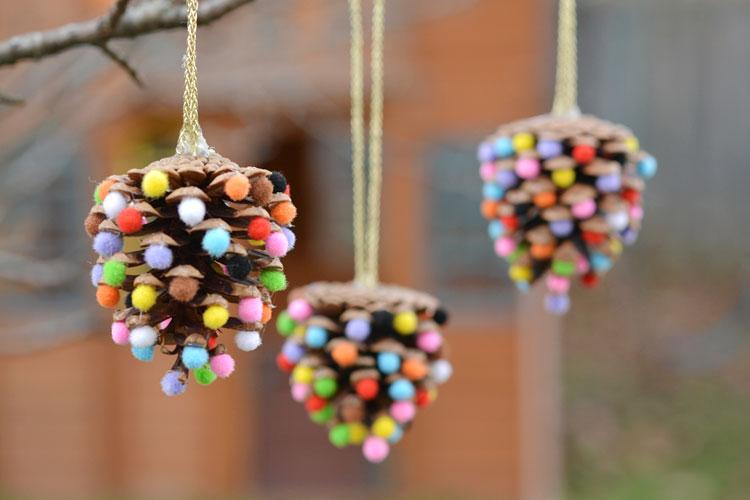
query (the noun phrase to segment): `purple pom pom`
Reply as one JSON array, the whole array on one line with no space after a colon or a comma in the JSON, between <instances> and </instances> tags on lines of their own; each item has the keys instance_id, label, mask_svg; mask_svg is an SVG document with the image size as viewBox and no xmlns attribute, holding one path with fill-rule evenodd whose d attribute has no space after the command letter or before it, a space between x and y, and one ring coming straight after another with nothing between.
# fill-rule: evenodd
<instances>
[{"instance_id":1,"label":"purple pom pom","mask_svg":"<svg viewBox=\"0 0 750 500\"><path fill-rule=\"evenodd\" d=\"M288 241L288 251L290 251L295 247L296 241L296 235L290 229L286 227L282 227L282 231L283 233L286 237Z\"/></svg>"},{"instance_id":2,"label":"purple pom pom","mask_svg":"<svg viewBox=\"0 0 750 500\"><path fill-rule=\"evenodd\" d=\"M121 251L123 247L123 241L117 234L104 231L95 235L93 242L93 249L99 254L104 257L109 257Z\"/></svg>"},{"instance_id":3,"label":"purple pom pom","mask_svg":"<svg viewBox=\"0 0 750 500\"><path fill-rule=\"evenodd\" d=\"M98 287L100 281L102 277L103 272L103 268L102 264L97 264L92 267L90 275L92 284L94 287Z\"/></svg>"},{"instance_id":4,"label":"purple pom pom","mask_svg":"<svg viewBox=\"0 0 750 500\"><path fill-rule=\"evenodd\" d=\"M173 260L173 253L167 246L160 244L151 244L146 250L144 254L145 261L151 268L159 270L164 270L171 267Z\"/></svg>"},{"instance_id":5,"label":"purple pom pom","mask_svg":"<svg viewBox=\"0 0 750 500\"><path fill-rule=\"evenodd\" d=\"M180 395L186 391L186 385L180 379L182 372L171 370L165 374L161 380L161 387L163 392L168 396L175 396Z\"/></svg>"},{"instance_id":6,"label":"purple pom pom","mask_svg":"<svg viewBox=\"0 0 750 500\"><path fill-rule=\"evenodd\" d=\"M552 314L559 315L563 315L568 312L570 305L570 300L568 295L560 294L548 294L545 298L545 307L548 312Z\"/></svg>"}]
</instances>

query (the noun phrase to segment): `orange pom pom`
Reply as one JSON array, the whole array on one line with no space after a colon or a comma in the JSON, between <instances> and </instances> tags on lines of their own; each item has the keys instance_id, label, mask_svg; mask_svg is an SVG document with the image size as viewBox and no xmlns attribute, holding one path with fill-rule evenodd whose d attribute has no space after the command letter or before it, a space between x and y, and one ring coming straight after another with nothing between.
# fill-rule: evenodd
<instances>
[{"instance_id":1,"label":"orange pom pom","mask_svg":"<svg viewBox=\"0 0 750 500\"><path fill-rule=\"evenodd\" d=\"M111 286L102 284L97 287L96 296L97 301L102 307L107 308L114 308L119 302L119 290Z\"/></svg>"},{"instance_id":2,"label":"orange pom pom","mask_svg":"<svg viewBox=\"0 0 750 500\"><path fill-rule=\"evenodd\" d=\"M414 381L424 379L427 375L428 370L426 364L418 359L412 358L406 360L402 363L401 370L404 375L409 379Z\"/></svg>"},{"instance_id":3,"label":"orange pom pom","mask_svg":"<svg viewBox=\"0 0 750 500\"><path fill-rule=\"evenodd\" d=\"M263 324L267 323L271 320L272 316L272 311L271 307L267 304L264 303L262 312L261 321Z\"/></svg>"},{"instance_id":4,"label":"orange pom pom","mask_svg":"<svg viewBox=\"0 0 750 500\"><path fill-rule=\"evenodd\" d=\"M115 184L115 180L108 179L103 181L99 184L98 189L99 198L102 200L106 197L109 192L110 188Z\"/></svg>"},{"instance_id":5,"label":"orange pom pom","mask_svg":"<svg viewBox=\"0 0 750 500\"><path fill-rule=\"evenodd\" d=\"M280 203L273 207L271 211L271 215L274 220L283 225L287 225L291 223L295 218L297 214L297 209L291 202L285 201Z\"/></svg>"},{"instance_id":6,"label":"orange pom pom","mask_svg":"<svg viewBox=\"0 0 750 500\"><path fill-rule=\"evenodd\" d=\"M248 196L250 189L250 182L245 175L237 174L228 179L225 184L224 189L225 194L233 201L240 201L244 199Z\"/></svg>"},{"instance_id":7,"label":"orange pom pom","mask_svg":"<svg viewBox=\"0 0 750 500\"><path fill-rule=\"evenodd\" d=\"M533 201L538 207L543 208L548 208L556 204L557 198L555 192L544 192L538 194L534 196Z\"/></svg>"},{"instance_id":8,"label":"orange pom pom","mask_svg":"<svg viewBox=\"0 0 750 500\"><path fill-rule=\"evenodd\" d=\"M484 218L490 220L496 218L498 205L497 203L491 200L484 200L481 205L481 213Z\"/></svg>"},{"instance_id":9,"label":"orange pom pom","mask_svg":"<svg viewBox=\"0 0 750 500\"><path fill-rule=\"evenodd\" d=\"M530 253L533 258L539 260L545 260L549 259L553 256L556 246L553 242L552 244L532 244L530 248Z\"/></svg>"},{"instance_id":10,"label":"orange pom pom","mask_svg":"<svg viewBox=\"0 0 750 500\"><path fill-rule=\"evenodd\" d=\"M358 350L356 344L352 342L341 342L332 349L331 356L338 365L342 367L347 367L352 365L356 362L358 355Z\"/></svg>"}]
</instances>

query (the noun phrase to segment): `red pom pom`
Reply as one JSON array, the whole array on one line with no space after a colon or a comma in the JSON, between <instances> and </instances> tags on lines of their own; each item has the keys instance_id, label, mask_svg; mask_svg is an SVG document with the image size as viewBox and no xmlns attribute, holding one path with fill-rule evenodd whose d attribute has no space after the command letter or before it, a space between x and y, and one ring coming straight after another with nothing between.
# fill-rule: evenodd
<instances>
[{"instance_id":1,"label":"red pom pom","mask_svg":"<svg viewBox=\"0 0 750 500\"><path fill-rule=\"evenodd\" d=\"M425 389L418 389L415 397L415 401L418 407L425 407L431 402L429 392Z\"/></svg>"},{"instance_id":2,"label":"red pom pom","mask_svg":"<svg viewBox=\"0 0 750 500\"><path fill-rule=\"evenodd\" d=\"M633 189L625 189L622 193L622 198L631 204L637 204L640 200L641 196L639 192Z\"/></svg>"},{"instance_id":3,"label":"red pom pom","mask_svg":"<svg viewBox=\"0 0 750 500\"><path fill-rule=\"evenodd\" d=\"M375 398L378 394L379 390L379 385L377 381L373 379L364 379L356 383L355 389L358 395L364 400L371 400Z\"/></svg>"},{"instance_id":4,"label":"red pom pom","mask_svg":"<svg viewBox=\"0 0 750 500\"><path fill-rule=\"evenodd\" d=\"M207 346L208 350L211 350L215 349L218 343L218 337L215 335L211 335L213 336L210 336L207 342Z\"/></svg>"},{"instance_id":5,"label":"red pom pom","mask_svg":"<svg viewBox=\"0 0 750 500\"><path fill-rule=\"evenodd\" d=\"M322 409L326 406L327 402L324 398L316 395L311 395L305 403L305 407L308 412L312 413Z\"/></svg>"},{"instance_id":6,"label":"red pom pom","mask_svg":"<svg viewBox=\"0 0 750 500\"><path fill-rule=\"evenodd\" d=\"M132 207L127 207L121 211L117 217L117 224L121 231L126 234L130 234L139 231L143 225L143 219L141 213L136 209Z\"/></svg>"},{"instance_id":7,"label":"red pom pom","mask_svg":"<svg viewBox=\"0 0 750 500\"><path fill-rule=\"evenodd\" d=\"M504 216L500 218L500 219L504 228L509 232L513 232L517 230L519 225L518 217L514 216Z\"/></svg>"},{"instance_id":8,"label":"red pom pom","mask_svg":"<svg viewBox=\"0 0 750 500\"><path fill-rule=\"evenodd\" d=\"M581 280L584 286L591 288L595 287L599 282L599 277L596 273L590 272L583 276Z\"/></svg>"},{"instance_id":9,"label":"red pom pom","mask_svg":"<svg viewBox=\"0 0 750 500\"><path fill-rule=\"evenodd\" d=\"M578 164L587 164L594 160L596 156L596 150L594 147L587 145L578 145L573 148L572 152L572 156Z\"/></svg>"},{"instance_id":10,"label":"red pom pom","mask_svg":"<svg viewBox=\"0 0 750 500\"><path fill-rule=\"evenodd\" d=\"M271 226L270 221L264 218L260 217L256 217L251 220L248 226L248 235L251 239L256 240L265 240L269 235L271 231Z\"/></svg>"},{"instance_id":11,"label":"red pom pom","mask_svg":"<svg viewBox=\"0 0 750 500\"><path fill-rule=\"evenodd\" d=\"M605 243L608 237L607 234L588 231L582 231L582 238L587 244L592 245L599 245Z\"/></svg>"},{"instance_id":12,"label":"red pom pom","mask_svg":"<svg viewBox=\"0 0 750 500\"><path fill-rule=\"evenodd\" d=\"M281 353L279 353L276 358L276 362L277 366L282 372L287 373L291 373L295 365L289 360Z\"/></svg>"}]
</instances>

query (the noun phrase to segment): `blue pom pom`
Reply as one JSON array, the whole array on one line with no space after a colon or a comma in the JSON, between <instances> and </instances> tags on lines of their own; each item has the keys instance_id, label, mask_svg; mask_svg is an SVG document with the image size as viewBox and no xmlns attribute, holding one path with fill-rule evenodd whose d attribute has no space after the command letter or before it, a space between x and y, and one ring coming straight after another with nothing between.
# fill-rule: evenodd
<instances>
[{"instance_id":1,"label":"blue pom pom","mask_svg":"<svg viewBox=\"0 0 750 500\"><path fill-rule=\"evenodd\" d=\"M305 337L305 341L308 346L312 348L320 348L324 347L328 339L328 335L327 331L323 328L318 326L311 326L306 329Z\"/></svg>"},{"instance_id":2,"label":"blue pom pom","mask_svg":"<svg viewBox=\"0 0 750 500\"><path fill-rule=\"evenodd\" d=\"M160 244L152 244L144 251L144 257L146 262L152 269L163 270L170 268L172 266L173 258L173 253L166 245Z\"/></svg>"},{"instance_id":3,"label":"blue pom pom","mask_svg":"<svg viewBox=\"0 0 750 500\"><path fill-rule=\"evenodd\" d=\"M92 267L90 277L91 275L91 282L94 287L98 287L99 283L101 280L103 273L103 264L96 264Z\"/></svg>"},{"instance_id":4,"label":"blue pom pom","mask_svg":"<svg viewBox=\"0 0 750 500\"><path fill-rule=\"evenodd\" d=\"M147 362L151 361L153 359L154 351L154 346L141 347L137 347L133 346L131 348L131 352L134 357L140 361Z\"/></svg>"},{"instance_id":5,"label":"blue pom pom","mask_svg":"<svg viewBox=\"0 0 750 500\"><path fill-rule=\"evenodd\" d=\"M637 166L637 171L640 176L649 179L653 177L656 173L658 169L658 164L656 159L652 156L647 156L640 161Z\"/></svg>"},{"instance_id":6,"label":"blue pom pom","mask_svg":"<svg viewBox=\"0 0 750 500\"><path fill-rule=\"evenodd\" d=\"M517 289L518 290L523 293L527 293L530 289L530 285L529 282L525 281L517 281L516 280L515 285Z\"/></svg>"},{"instance_id":7,"label":"blue pom pom","mask_svg":"<svg viewBox=\"0 0 750 500\"><path fill-rule=\"evenodd\" d=\"M403 430L401 426L396 426L393 433L388 438L389 443L391 444L395 444L399 442L402 438L403 436Z\"/></svg>"},{"instance_id":8,"label":"blue pom pom","mask_svg":"<svg viewBox=\"0 0 750 500\"><path fill-rule=\"evenodd\" d=\"M298 363L305 353L305 350L303 346L295 341L287 340L284 344L282 348L282 352L286 359L295 364Z\"/></svg>"},{"instance_id":9,"label":"blue pom pom","mask_svg":"<svg viewBox=\"0 0 750 500\"><path fill-rule=\"evenodd\" d=\"M492 144L488 143L483 143L478 147L477 157L480 162L488 162L494 160L494 154Z\"/></svg>"},{"instance_id":10,"label":"blue pom pom","mask_svg":"<svg viewBox=\"0 0 750 500\"><path fill-rule=\"evenodd\" d=\"M570 305L570 299L568 295L564 294L548 294L545 298L545 307L548 312L552 314L558 315L562 315L568 312Z\"/></svg>"},{"instance_id":11,"label":"blue pom pom","mask_svg":"<svg viewBox=\"0 0 750 500\"><path fill-rule=\"evenodd\" d=\"M296 244L296 237L295 233L288 228L286 227L282 227L282 231L286 238L287 238L288 244L288 251L289 251L293 250Z\"/></svg>"},{"instance_id":12,"label":"blue pom pom","mask_svg":"<svg viewBox=\"0 0 750 500\"><path fill-rule=\"evenodd\" d=\"M504 228L502 224L499 220L492 220L488 225L488 234L490 239L494 240L504 235Z\"/></svg>"},{"instance_id":13,"label":"blue pom pom","mask_svg":"<svg viewBox=\"0 0 750 500\"><path fill-rule=\"evenodd\" d=\"M395 401L401 401L413 399L415 395L415 389L413 384L409 381L405 379L399 379L390 385L388 392L390 397Z\"/></svg>"},{"instance_id":14,"label":"blue pom pom","mask_svg":"<svg viewBox=\"0 0 750 500\"><path fill-rule=\"evenodd\" d=\"M93 244L93 249L100 255L104 257L109 257L123 250L123 241L117 234L104 231L99 233L94 237Z\"/></svg>"},{"instance_id":15,"label":"blue pom pom","mask_svg":"<svg viewBox=\"0 0 750 500\"><path fill-rule=\"evenodd\" d=\"M511 138L507 137L500 137L494 142L493 146L493 150L495 155L500 158L511 157L514 153L513 144Z\"/></svg>"},{"instance_id":16,"label":"blue pom pom","mask_svg":"<svg viewBox=\"0 0 750 500\"><path fill-rule=\"evenodd\" d=\"M170 370L165 374L161 380L161 388L165 395L170 396L175 396L183 394L186 391L187 385L180 380L181 372L173 370Z\"/></svg>"},{"instance_id":17,"label":"blue pom pom","mask_svg":"<svg viewBox=\"0 0 750 500\"><path fill-rule=\"evenodd\" d=\"M363 318L354 318L347 322L345 329L345 335L350 339L361 343L369 337L371 328L369 322Z\"/></svg>"},{"instance_id":18,"label":"blue pom pom","mask_svg":"<svg viewBox=\"0 0 750 500\"><path fill-rule=\"evenodd\" d=\"M229 232L221 228L212 228L205 233L202 242L202 248L210 255L215 258L219 258L224 255L230 246L231 240Z\"/></svg>"},{"instance_id":19,"label":"blue pom pom","mask_svg":"<svg viewBox=\"0 0 750 500\"><path fill-rule=\"evenodd\" d=\"M184 347L181 355L181 359L184 366L189 369L198 369L207 363L209 359L209 355L207 350L201 347L193 346Z\"/></svg>"},{"instance_id":20,"label":"blue pom pom","mask_svg":"<svg viewBox=\"0 0 750 500\"><path fill-rule=\"evenodd\" d=\"M377 363L379 371L387 375L388 374L396 373L400 368L401 362L400 357L396 354L392 352L383 352L378 354L377 359Z\"/></svg>"},{"instance_id":21,"label":"blue pom pom","mask_svg":"<svg viewBox=\"0 0 750 500\"><path fill-rule=\"evenodd\" d=\"M592 252L590 256L590 263L593 270L600 272L604 272L608 271L612 268L613 264L611 259L607 256L603 254L595 252Z\"/></svg>"},{"instance_id":22,"label":"blue pom pom","mask_svg":"<svg viewBox=\"0 0 750 500\"><path fill-rule=\"evenodd\" d=\"M483 187L483 194L484 198L492 200L500 200L504 195L504 189L497 184L493 183L485 183Z\"/></svg>"}]
</instances>

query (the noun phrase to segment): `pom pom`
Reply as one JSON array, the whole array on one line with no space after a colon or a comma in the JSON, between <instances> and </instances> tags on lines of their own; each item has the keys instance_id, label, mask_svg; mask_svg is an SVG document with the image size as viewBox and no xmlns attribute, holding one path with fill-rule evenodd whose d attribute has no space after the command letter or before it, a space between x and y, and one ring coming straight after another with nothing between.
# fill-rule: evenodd
<instances>
[{"instance_id":1,"label":"pom pom","mask_svg":"<svg viewBox=\"0 0 750 500\"><path fill-rule=\"evenodd\" d=\"M321 379L315 380L313 384L313 389L316 395L328 399L334 396L338 389L338 385L335 379L326 377Z\"/></svg>"},{"instance_id":2,"label":"pom pom","mask_svg":"<svg viewBox=\"0 0 750 500\"><path fill-rule=\"evenodd\" d=\"M363 423L359 422L351 422L347 424L349 431L349 444L356 445L362 444L367 437L368 433L368 429Z\"/></svg>"},{"instance_id":3,"label":"pom pom","mask_svg":"<svg viewBox=\"0 0 750 500\"><path fill-rule=\"evenodd\" d=\"M654 177L658 169L658 164L656 159L651 156L647 156L640 161L637 166L637 171L640 176L647 179Z\"/></svg>"},{"instance_id":4,"label":"pom pom","mask_svg":"<svg viewBox=\"0 0 750 500\"><path fill-rule=\"evenodd\" d=\"M249 223L247 232L249 237L254 240L262 241L266 239L270 234L271 230L271 226L270 222L266 219L261 217L254 217Z\"/></svg>"},{"instance_id":5,"label":"pom pom","mask_svg":"<svg viewBox=\"0 0 750 500\"><path fill-rule=\"evenodd\" d=\"M413 399L415 395L415 389L412 383L407 380L403 379L399 379L392 383L388 389L389 396L395 401L403 401Z\"/></svg>"},{"instance_id":6,"label":"pom pom","mask_svg":"<svg viewBox=\"0 0 750 500\"><path fill-rule=\"evenodd\" d=\"M166 193L169 188L169 180L168 176L165 172L158 170L152 170L147 172L143 178L141 184L141 188L145 197L154 199L162 198Z\"/></svg>"},{"instance_id":7,"label":"pom pom","mask_svg":"<svg viewBox=\"0 0 750 500\"><path fill-rule=\"evenodd\" d=\"M346 447L349 443L350 439L349 434L349 426L346 424L337 424L332 427L329 432L329 440L334 446L338 448L342 448Z\"/></svg>"},{"instance_id":8,"label":"pom pom","mask_svg":"<svg viewBox=\"0 0 750 500\"><path fill-rule=\"evenodd\" d=\"M252 268L251 261L246 257L239 255L233 255L226 263L227 273L233 278L237 280L242 280L246 279Z\"/></svg>"},{"instance_id":9,"label":"pom pom","mask_svg":"<svg viewBox=\"0 0 750 500\"><path fill-rule=\"evenodd\" d=\"M568 312L570 305L570 300L568 294L556 294L552 293L545 296L545 309L550 313L556 315L563 315Z\"/></svg>"},{"instance_id":10,"label":"pom pom","mask_svg":"<svg viewBox=\"0 0 750 500\"><path fill-rule=\"evenodd\" d=\"M131 352L134 357L138 360L144 362L149 362L153 360L154 350L154 346L141 347L131 346Z\"/></svg>"},{"instance_id":11,"label":"pom pom","mask_svg":"<svg viewBox=\"0 0 750 500\"><path fill-rule=\"evenodd\" d=\"M215 330L224 326L227 322L229 318L229 312L225 307L215 304L208 307L203 313L203 323L207 328Z\"/></svg>"},{"instance_id":12,"label":"pom pom","mask_svg":"<svg viewBox=\"0 0 750 500\"><path fill-rule=\"evenodd\" d=\"M592 162L596 156L597 152L593 146L587 145L576 145L578 146L573 147L572 152L572 157L578 164L585 165Z\"/></svg>"},{"instance_id":13,"label":"pom pom","mask_svg":"<svg viewBox=\"0 0 750 500\"><path fill-rule=\"evenodd\" d=\"M113 220L117 218L120 213L127 207L128 201L122 193L118 192L110 192L103 199L102 205L106 215L108 218Z\"/></svg>"},{"instance_id":14,"label":"pom pom","mask_svg":"<svg viewBox=\"0 0 750 500\"><path fill-rule=\"evenodd\" d=\"M122 262L114 260L110 260L105 263L103 267L102 279L105 284L115 287L120 287L126 278L126 265Z\"/></svg>"},{"instance_id":15,"label":"pom pom","mask_svg":"<svg viewBox=\"0 0 750 500\"><path fill-rule=\"evenodd\" d=\"M277 222L282 225L289 225L296 217L297 213L297 209L292 203L287 201L282 201L284 202L279 203L272 208L270 212L272 218Z\"/></svg>"},{"instance_id":16,"label":"pom pom","mask_svg":"<svg viewBox=\"0 0 750 500\"><path fill-rule=\"evenodd\" d=\"M252 297L244 298L239 302L238 311L239 318L246 323L253 323L261 320L263 309L263 304L260 298Z\"/></svg>"},{"instance_id":17,"label":"pom pom","mask_svg":"<svg viewBox=\"0 0 750 500\"><path fill-rule=\"evenodd\" d=\"M161 270L169 269L172 265L173 261L173 252L166 245L160 244L152 244L144 251L144 258L147 265L154 269Z\"/></svg>"},{"instance_id":18,"label":"pom pom","mask_svg":"<svg viewBox=\"0 0 750 500\"><path fill-rule=\"evenodd\" d=\"M112 323L111 328L111 336L114 343L118 345L127 345L129 341L130 332L125 323L121 321L117 321Z\"/></svg>"},{"instance_id":19,"label":"pom pom","mask_svg":"<svg viewBox=\"0 0 750 500\"><path fill-rule=\"evenodd\" d=\"M215 381L218 376L211 370L209 366L202 366L194 371L194 377L197 383L201 385L209 385Z\"/></svg>"},{"instance_id":20,"label":"pom pom","mask_svg":"<svg viewBox=\"0 0 750 500\"><path fill-rule=\"evenodd\" d=\"M433 362L430 368L430 375L438 384L442 384L448 381L452 375L453 369L451 364L447 360L441 359Z\"/></svg>"},{"instance_id":21,"label":"pom pom","mask_svg":"<svg viewBox=\"0 0 750 500\"><path fill-rule=\"evenodd\" d=\"M299 383L308 384L312 384L314 377L314 372L312 368L308 366L299 365L294 368L291 376L293 381Z\"/></svg>"},{"instance_id":22,"label":"pom pom","mask_svg":"<svg viewBox=\"0 0 750 500\"><path fill-rule=\"evenodd\" d=\"M443 341L442 335L438 332L433 330L426 331L419 334L416 341L417 347L427 353L434 353L438 351L442 345Z\"/></svg>"},{"instance_id":23,"label":"pom pom","mask_svg":"<svg viewBox=\"0 0 750 500\"><path fill-rule=\"evenodd\" d=\"M188 226L192 227L203 221L206 213L206 207L203 201L197 198L191 197L186 197L179 202L178 209L178 214L181 221Z\"/></svg>"},{"instance_id":24,"label":"pom pom","mask_svg":"<svg viewBox=\"0 0 750 500\"><path fill-rule=\"evenodd\" d=\"M346 337L357 342L363 342L370 336L370 324L365 318L354 318L346 323L345 332Z\"/></svg>"},{"instance_id":25,"label":"pom pom","mask_svg":"<svg viewBox=\"0 0 750 500\"><path fill-rule=\"evenodd\" d=\"M304 347L295 341L287 340L284 344L281 351L285 358L290 362L295 364L301 360L305 353Z\"/></svg>"},{"instance_id":26,"label":"pom pom","mask_svg":"<svg viewBox=\"0 0 750 500\"><path fill-rule=\"evenodd\" d=\"M416 314L412 311L404 311L395 315L393 322L393 326L396 331L402 335L410 335L416 332L418 324L418 319Z\"/></svg>"},{"instance_id":27,"label":"pom pom","mask_svg":"<svg viewBox=\"0 0 750 500\"><path fill-rule=\"evenodd\" d=\"M395 430L397 426L395 420L391 417L387 415L381 415L375 419L372 425L372 433L376 436L383 438L387 438L391 436Z\"/></svg>"},{"instance_id":28,"label":"pom pom","mask_svg":"<svg viewBox=\"0 0 750 500\"><path fill-rule=\"evenodd\" d=\"M282 231L286 238L287 238L288 244L288 251L289 251L293 250L296 244L296 235L290 229L286 227L282 227Z\"/></svg>"},{"instance_id":29,"label":"pom pom","mask_svg":"<svg viewBox=\"0 0 750 500\"><path fill-rule=\"evenodd\" d=\"M231 243L231 237L229 232L222 228L212 228L205 233L202 242L202 248L211 256L215 258L220 258L226 253Z\"/></svg>"},{"instance_id":30,"label":"pom pom","mask_svg":"<svg viewBox=\"0 0 750 500\"><path fill-rule=\"evenodd\" d=\"M199 283L196 279L184 277L178 277L172 279L169 285L168 294L176 300L182 302L190 302L195 296L199 287Z\"/></svg>"},{"instance_id":31,"label":"pom pom","mask_svg":"<svg viewBox=\"0 0 750 500\"><path fill-rule=\"evenodd\" d=\"M276 323L276 327L279 334L283 336L288 336L292 334L297 325L295 321L291 317L287 311L283 311L278 315Z\"/></svg>"},{"instance_id":32,"label":"pom pom","mask_svg":"<svg viewBox=\"0 0 750 500\"><path fill-rule=\"evenodd\" d=\"M269 235L265 242L265 249L268 254L273 257L284 257L288 251L288 243L287 239L282 232L274 232Z\"/></svg>"},{"instance_id":33,"label":"pom pom","mask_svg":"<svg viewBox=\"0 0 750 500\"><path fill-rule=\"evenodd\" d=\"M235 360L228 354L225 353L214 356L210 359L210 365L211 369L218 377L225 378L229 377L235 368Z\"/></svg>"},{"instance_id":34,"label":"pom pom","mask_svg":"<svg viewBox=\"0 0 750 500\"><path fill-rule=\"evenodd\" d=\"M182 349L181 358L182 364L189 369L195 370L201 367L207 363L210 358L206 349L202 347L187 345Z\"/></svg>"},{"instance_id":35,"label":"pom pom","mask_svg":"<svg viewBox=\"0 0 750 500\"><path fill-rule=\"evenodd\" d=\"M103 264L95 264L91 269L90 276L91 282L94 287L98 287L102 277L103 271Z\"/></svg>"},{"instance_id":36,"label":"pom pom","mask_svg":"<svg viewBox=\"0 0 750 500\"><path fill-rule=\"evenodd\" d=\"M152 346L156 343L158 335L156 330L153 327L145 325L134 328L130 333L129 340L130 344L135 347L145 347Z\"/></svg>"},{"instance_id":37,"label":"pom pom","mask_svg":"<svg viewBox=\"0 0 750 500\"><path fill-rule=\"evenodd\" d=\"M187 385L181 381L182 372L174 370L170 370L165 374L161 380L161 388L163 393L168 396L175 396L183 394L187 390Z\"/></svg>"},{"instance_id":38,"label":"pom pom","mask_svg":"<svg viewBox=\"0 0 750 500\"><path fill-rule=\"evenodd\" d=\"M119 236L113 233L104 231L95 235L93 242L93 250L103 257L110 257L115 254L122 251L123 247L123 241Z\"/></svg>"},{"instance_id":39,"label":"pom pom","mask_svg":"<svg viewBox=\"0 0 750 500\"><path fill-rule=\"evenodd\" d=\"M312 421L318 424L322 425L328 422L333 418L335 413L334 409L332 405L327 405L322 409L311 414L310 416Z\"/></svg>"},{"instance_id":40,"label":"pom pom","mask_svg":"<svg viewBox=\"0 0 750 500\"><path fill-rule=\"evenodd\" d=\"M91 237L95 236L98 232L99 225L105 220L105 216L103 214L95 213L89 213L86 217L84 221L84 228L87 234Z\"/></svg>"},{"instance_id":41,"label":"pom pom","mask_svg":"<svg viewBox=\"0 0 750 500\"><path fill-rule=\"evenodd\" d=\"M395 421L403 425L404 424L412 420L416 414L416 407L411 401L396 401L391 406L389 412Z\"/></svg>"},{"instance_id":42,"label":"pom pom","mask_svg":"<svg viewBox=\"0 0 750 500\"><path fill-rule=\"evenodd\" d=\"M275 171L268 177L273 186L273 193L282 193L286 191L287 185L287 181L284 175L281 172Z\"/></svg>"},{"instance_id":43,"label":"pom pom","mask_svg":"<svg viewBox=\"0 0 750 500\"><path fill-rule=\"evenodd\" d=\"M103 284L97 286L96 298L99 305L105 308L114 308L119 302L119 289Z\"/></svg>"},{"instance_id":44,"label":"pom pom","mask_svg":"<svg viewBox=\"0 0 750 500\"><path fill-rule=\"evenodd\" d=\"M237 346L240 350L248 352L256 349L261 346L262 342L261 335L256 331L239 331L235 336L235 342Z\"/></svg>"},{"instance_id":45,"label":"pom pom","mask_svg":"<svg viewBox=\"0 0 750 500\"><path fill-rule=\"evenodd\" d=\"M397 426L394 431L388 439L389 444L395 444L397 443L402 439L403 435L403 430L401 427Z\"/></svg>"},{"instance_id":46,"label":"pom pom","mask_svg":"<svg viewBox=\"0 0 750 500\"><path fill-rule=\"evenodd\" d=\"M311 326L306 329L305 336L305 341L307 345L314 349L319 349L325 346L325 345L328 340L328 335L327 331L323 328L319 326Z\"/></svg>"},{"instance_id":47,"label":"pom pom","mask_svg":"<svg viewBox=\"0 0 750 500\"><path fill-rule=\"evenodd\" d=\"M358 396L364 400L369 401L373 399L378 395L379 391L379 385L377 381L373 379L365 379L358 381L355 385L355 390Z\"/></svg>"},{"instance_id":48,"label":"pom pom","mask_svg":"<svg viewBox=\"0 0 750 500\"><path fill-rule=\"evenodd\" d=\"M133 306L142 312L146 312L152 308L155 304L158 296L156 289L150 285L138 285L132 293L131 298Z\"/></svg>"},{"instance_id":49,"label":"pom pom","mask_svg":"<svg viewBox=\"0 0 750 500\"><path fill-rule=\"evenodd\" d=\"M400 357L396 354L392 352L380 352L377 357L377 366L380 371L385 375L396 373L399 371L401 365L401 361Z\"/></svg>"},{"instance_id":50,"label":"pom pom","mask_svg":"<svg viewBox=\"0 0 750 500\"><path fill-rule=\"evenodd\" d=\"M260 176L258 177L254 177L250 189L250 195L256 204L263 206L268 204L270 202L273 195L273 184L265 177Z\"/></svg>"},{"instance_id":51,"label":"pom pom","mask_svg":"<svg viewBox=\"0 0 750 500\"><path fill-rule=\"evenodd\" d=\"M294 321L301 322L305 321L311 317L313 313L313 309L309 302L304 299L294 299L288 306L287 310L288 314Z\"/></svg>"},{"instance_id":52,"label":"pom pom","mask_svg":"<svg viewBox=\"0 0 750 500\"><path fill-rule=\"evenodd\" d=\"M127 207L118 214L117 219L117 225L122 232L126 234L131 234L140 231L143 226L143 216L135 207Z\"/></svg>"},{"instance_id":53,"label":"pom pom","mask_svg":"<svg viewBox=\"0 0 750 500\"><path fill-rule=\"evenodd\" d=\"M106 179L99 184L96 188L94 192L94 201L98 204L102 203L103 200L109 193L110 188L116 183L113 179Z\"/></svg>"},{"instance_id":54,"label":"pom pom","mask_svg":"<svg viewBox=\"0 0 750 500\"><path fill-rule=\"evenodd\" d=\"M333 348L331 352L331 356L338 365L342 367L348 367L353 365L357 361L358 353L357 345L353 342L341 342Z\"/></svg>"},{"instance_id":55,"label":"pom pom","mask_svg":"<svg viewBox=\"0 0 750 500\"><path fill-rule=\"evenodd\" d=\"M245 175L237 174L229 178L226 182L224 188L225 195L235 202L243 201L248 195L250 190L250 182Z\"/></svg>"},{"instance_id":56,"label":"pom pom","mask_svg":"<svg viewBox=\"0 0 750 500\"><path fill-rule=\"evenodd\" d=\"M306 384L298 383L293 383L291 387L291 392L292 398L295 402L302 403L310 397L310 392L311 390L310 385Z\"/></svg>"},{"instance_id":57,"label":"pom pom","mask_svg":"<svg viewBox=\"0 0 750 500\"><path fill-rule=\"evenodd\" d=\"M382 335L390 335L393 331L393 324L394 316L391 312L384 310L377 310L372 315L372 323L371 328L373 332Z\"/></svg>"},{"instance_id":58,"label":"pom pom","mask_svg":"<svg viewBox=\"0 0 750 500\"><path fill-rule=\"evenodd\" d=\"M286 289L287 285L287 281L286 277L282 271L275 269L263 269L260 274L260 282L271 292L278 292Z\"/></svg>"}]
</instances>

